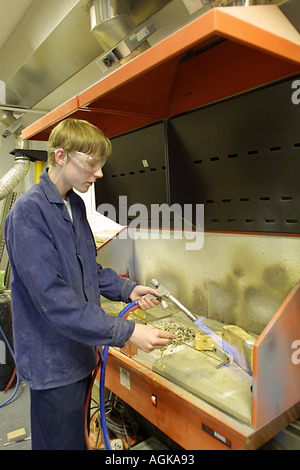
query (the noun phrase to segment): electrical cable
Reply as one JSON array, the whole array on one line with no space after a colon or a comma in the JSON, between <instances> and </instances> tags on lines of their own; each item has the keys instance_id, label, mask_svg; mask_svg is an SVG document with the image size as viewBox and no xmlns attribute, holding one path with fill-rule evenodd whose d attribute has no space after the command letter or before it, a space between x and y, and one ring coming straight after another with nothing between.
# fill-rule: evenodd
<instances>
[{"instance_id":1,"label":"electrical cable","mask_svg":"<svg viewBox=\"0 0 300 470\"><path fill-rule=\"evenodd\" d=\"M111 406L106 420L109 429L115 436L123 441L125 440L127 444L127 450L131 449L131 444L129 436L129 432L135 436L135 441L137 441L138 424L134 421L130 415L127 405L117 397L113 401L115 406ZM108 400L106 403L107 404L111 403Z\"/></svg>"},{"instance_id":2,"label":"electrical cable","mask_svg":"<svg viewBox=\"0 0 300 470\"><path fill-rule=\"evenodd\" d=\"M131 446L131 441L129 435L134 435L136 443L138 439L137 433L138 429L138 424L131 416L127 404L116 396L112 399L106 400L105 404L106 410L106 423L111 437L111 433L118 439L123 442L123 449L125 444L126 450L130 450ZM104 438L99 418L97 435L95 437L94 449L97 450L100 437L103 444ZM99 405L91 416L91 423L97 414L99 414Z\"/></svg>"},{"instance_id":3,"label":"electrical cable","mask_svg":"<svg viewBox=\"0 0 300 470\"><path fill-rule=\"evenodd\" d=\"M87 425L87 415L89 408L89 403L92 390L95 379L101 364L100 377L99 393L100 397L100 418L104 442L105 446L107 450L111 450L110 442L108 432L105 413L105 401L104 397L105 393L105 381L106 365L109 347L107 344L104 348L102 356L102 360L99 358L91 380L90 384L86 398L85 405L85 438L88 451L93 449L92 448L89 442L88 432ZM138 308L138 299L128 304L118 315L119 318L127 317L131 312Z\"/></svg>"},{"instance_id":4,"label":"electrical cable","mask_svg":"<svg viewBox=\"0 0 300 470\"><path fill-rule=\"evenodd\" d=\"M84 432L85 440L87 447L88 450L92 450L92 449L89 442L88 429L88 418L89 404L92 390L94 382L100 367L101 363L101 359L98 360L98 361L91 380L86 397L85 404L85 425Z\"/></svg>"},{"instance_id":5,"label":"electrical cable","mask_svg":"<svg viewBox=\"0 0 300 470\"><path fill-rule=\"evenodd\" d=\"M105 401L104 397L105 393L105 381L106 365L109 347L110 346L106 345L103 352L103 361L101 366L100 377L100 413L101 423L104 439L105 446L107 450L111 450L106 421L105 414ZM137 300L132 302L125 307L118 315L118 317L124 317L128 313L132 311L137 308L138 308L137 304Z\"/></svg>"},{"instance_id":6,"label":"electrical cable","mask_svg":"<svg viewBox=\"0 0 300 470\"><path fill-rule=\"evenodd\" d=\"M16 374L16 368L15 366L14 371L4 391L4 393L7 393L11 386L15 378Z\"/></svg>"},{"instance_id":7,"label":"electrical cable","mask_svg":"<svg viewBox=\"0 0 300 470\"><path fill-rule=\"evenodd\" d=\"M15 357L11 347L0 325L0 332L9 351L13 358L15 364L16 364ZM0 408L4 407L5 406L12 400L16 393L18 389L19 385L19 378L17 374L17 380L14 392L13 393L9 399L4 402L5 403L0 404Z\"/></svg>"}]
</instances>

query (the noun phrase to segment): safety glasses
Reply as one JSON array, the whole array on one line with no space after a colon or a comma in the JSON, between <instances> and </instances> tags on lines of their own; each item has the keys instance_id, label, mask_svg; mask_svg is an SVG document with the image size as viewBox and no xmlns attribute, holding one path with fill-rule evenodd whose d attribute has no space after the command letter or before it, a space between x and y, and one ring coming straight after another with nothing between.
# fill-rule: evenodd
<instances>
[{"instance_id":1,"label":"safety glasses","mask_svg":"<svg viewBox=\"0 0 300 470\"><path fill-rule=\"evenodd\" d=\"M107 158L102 156L98 157L93 157L82 152L77 151L73 151L68 153L69 157L81 168L88 172L94 172L101 168L102 169L106 162Z\"/></svg>"}]
</instances>

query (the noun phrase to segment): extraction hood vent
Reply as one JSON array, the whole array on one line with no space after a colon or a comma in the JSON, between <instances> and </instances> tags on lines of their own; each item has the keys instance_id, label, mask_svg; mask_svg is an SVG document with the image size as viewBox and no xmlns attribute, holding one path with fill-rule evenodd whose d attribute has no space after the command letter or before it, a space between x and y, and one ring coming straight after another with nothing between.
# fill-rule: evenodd
<instances>
[{"instance_id":1,"label":"extraction hood vent","mask_svg":"<svg viewBox=\"0 0 300 470\"><path fill-rule=\"evenodd\" d=\"M115 46L140 24L172 0L107 0L103 1L73 0L35 0L0 52L0 62L1 72L0 79L6 84L6 103L0 103L29 110L79 71Z\"/></svg>"},{"instance_id":2,"label":"extraction hood vent","mask_svg":"<svg viewBox=\"0 0 300 470\"><path fill-rule=\"evenodd\" d=\"M14 50L14 56L7 58L8 66L5 70L1 70L1 78L6 84L6 102L10 105L30 108L51 92L101 53L101 49L90 31L89 15L86 9L86 1L66 0L61 1L53 0L49 2L41 0L34 2L21 23L10 38L9 43L0 53L0 64L4 54L8 55L8 48Z\"/></svg>"},{"instance_id":3,"label":"extraction hood vent","mask_svg":"<svg viewBox=\"0 0 300 470\"><path fill-rule=\"evenodd\" d=\"M108 50L112 48L117 44L133 30L138 26L130 15L130 10L128 2L125 0L94 0L90 6L90 12L91 30L97 40L104 50Z\"/></svg>"},{"instance_id":4,"label":"extraction hood vent","mask_svg":"<svg viewBox=\"0 0 300 470\"><path fill-rule=\"evenodd\" d=\"M170 34L209 8L221 4L221 0L210 3L192 0L47 0L31 0L29 8L0 51L0 80L6 84L6 102L1 101L1 109L5 106L30 110L33 106L36 110L45 108L44 102L47 101L47 108L52 109L78 92L92 84L87 82L87 77L82 85L80 72L88 66L97 63L106 72L111 65L124 62L149 47L148 38L160 25L163 36ZM282 9L297 29L300 22L299 18L300 0L272 0L281 5ZM71 91L66 81L74 83L78 76L78 81ZM168 15L161 11L168 5ZM99 70L99 80L103 76Z\"/></svg>"},{"instance_id":5,"label":"extraction hood vent","mask_svg":"<svg viewBox=\"0 0 300 470\"><path fill-rule=\"evenodd\" d=\"M158 29L159 24L154 17L147 19L144 23L137 25L130 13L129 3L125 0L93 0L90 6L90 10L91 30L98 42L104 50L110 49L111 50L98 59L97 64L104 74L112 65L126 61L147 49L150 45L147 40L150 35ZM155 11L159 5L152 1L152 7L151 11Z\"/></svg>"}]
</instances>

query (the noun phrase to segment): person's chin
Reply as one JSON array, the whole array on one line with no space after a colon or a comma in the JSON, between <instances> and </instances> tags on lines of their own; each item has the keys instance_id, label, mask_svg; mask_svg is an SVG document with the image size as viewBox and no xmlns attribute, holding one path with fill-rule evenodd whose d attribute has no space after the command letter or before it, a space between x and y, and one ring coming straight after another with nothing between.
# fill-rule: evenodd
<instances>
[{"instance_id":1,"label":"person's chin","mask_svg":"<svg viewBox=\"0 0 300 470\"><path fill-rule=\"evenodd\" d=\"M82 193L86 193L90 188L92 185L92 183L86 182L79 186L81 187L74 188L77 190Z\"/></svg>"}]
</instances>

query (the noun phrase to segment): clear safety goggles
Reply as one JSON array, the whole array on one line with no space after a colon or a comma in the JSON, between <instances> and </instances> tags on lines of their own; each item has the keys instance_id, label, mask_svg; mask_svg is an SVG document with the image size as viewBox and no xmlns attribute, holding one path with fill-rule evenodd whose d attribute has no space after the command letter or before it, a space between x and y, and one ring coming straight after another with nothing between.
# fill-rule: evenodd
<instances>
[{"instance_id":1,"label":"clear safety goggles","mask_svg":"<svg viewBox=\"0 0 300 470\"><path fill-rule=\"evenodd\" d=\"M73 161L81 168L89 172L94 172L100 169L101 168L102 169L106 162L107 158L102 156L98 157L93 157L82 152L77 151L73 151L68 153L68 154Z\"/></svg>"}]
</instances>

